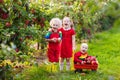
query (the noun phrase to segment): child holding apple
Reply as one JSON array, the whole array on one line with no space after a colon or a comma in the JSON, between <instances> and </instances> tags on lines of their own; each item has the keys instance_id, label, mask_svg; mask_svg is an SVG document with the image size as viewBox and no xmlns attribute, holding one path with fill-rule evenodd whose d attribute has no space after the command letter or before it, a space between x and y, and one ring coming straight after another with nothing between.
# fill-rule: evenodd
<instances>
[{"instance_id":1,"label":"child holding apple","mask_svg":"<svg viewBox=\"0 0 120 80\"><path fill-rule=\"evenodd\" d=\"M57 67L56 63L59 63L59 58L61 45L60 44L62 38L62 34L60 30L59 32L58 29L61 27L62 23L60 19L58 18L53 18L52 20L51 18L50 25L51 27L48 32L45 36L46 40L48 43L48 49L47 47L48 51L47 49L47 55L49 62L53 63L52 64L49 64L49 68L47 69L53 72L56 72L57 70L56 71Z\"/></svg>"},{"instance_id":2,"label":"child holding apple","mask_svg":"<svg viewBox=\"0 0 120 80\"><path fill-rule=\"evenodd\" d=\"M74 58L74 63L77 64L90 64L97 65L98 63L98 62L95 57L88 55L87 50L88 50L88 46L87 43L82 43L81 46L80 51L75 53Z\"/></svg>"},{"instance_id":3,"label":"child holding apple","mask_svg":"<svg viewBox=\"0 0 120 80\"><path fill-rule=\"evenodd\" d=\"M60 46L60 42L62 37L62 33L59 31L58 30L59 26L60 28L62 24L60 19L58 18L53 18L52 20L51 18L50 25L51 27L49 32L48 30L48 32L45 36L46 40L48 43L48 50L47 55L50 62L54 63L55 62L59 62Z\"/></svg>"}]
</instances>

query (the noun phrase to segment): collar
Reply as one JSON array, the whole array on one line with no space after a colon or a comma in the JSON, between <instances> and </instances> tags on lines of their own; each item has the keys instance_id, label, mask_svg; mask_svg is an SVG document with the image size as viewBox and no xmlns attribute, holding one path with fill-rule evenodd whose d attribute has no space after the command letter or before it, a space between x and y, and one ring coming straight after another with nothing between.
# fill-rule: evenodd
<instances>
[{"instance_id":1,"label":"collar","mask_svg":"<svg viewBox=\"0 0 120 80\"><path fill-rule=\"evenodd\" d=\"M65 29L66 31L71 29L71 27L70 27L66 29L63 27L64 31Z\"/></svg>"}]
</instances>

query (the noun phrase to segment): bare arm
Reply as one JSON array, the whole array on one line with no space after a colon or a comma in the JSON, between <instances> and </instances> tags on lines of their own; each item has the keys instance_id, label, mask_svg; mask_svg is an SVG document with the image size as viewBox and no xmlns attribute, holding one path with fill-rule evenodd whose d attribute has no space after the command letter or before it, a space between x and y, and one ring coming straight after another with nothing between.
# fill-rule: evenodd
<instances>
[{"instance_id":1,"label":"bare arm","mask_svg":"<svg viewBox=\"0 0 120 80\"><path fill-rule=\"evenodd\" d=\"M76 47L75 46L75 35L73 35L72 38L72 47L74 51Z\"/></svg>"},{"instance_id":2,"label":"bare arm","mask_svg":"<svg viewBox=\"0 0 120 80\"><path fill-rule=\"evenodd\" d=\"M57 43L55 42L60 42L62 40L60 38L56 39L58 38L53 38L51 39L46 39L47 42L52 42Z\"/></svg>"},{"instance_id":3,"label":"bare arm","mask_svg":"<svg viewBox=\"0 0 120 80\"><path fill-rule=\"evenodd\" d=\"M48 42L53 42L53 40L51 39L44 39Z\"/></svg>"}]
</instances>

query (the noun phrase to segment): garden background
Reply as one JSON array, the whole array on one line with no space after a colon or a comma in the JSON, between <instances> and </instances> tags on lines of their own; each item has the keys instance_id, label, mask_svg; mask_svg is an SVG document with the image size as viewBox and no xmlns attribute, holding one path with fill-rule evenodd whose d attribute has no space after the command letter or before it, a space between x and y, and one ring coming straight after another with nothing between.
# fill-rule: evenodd
<instances>
[{"instance_id":1,"label":"garden background","mask_svg":"<svg viewBox=\"0 0 120 80\"><path fill-rule=\"evenodd\" d=\"M119 28L120 22L120 1L118 0L63 0L10 0L0 0L0 80L120 80L120 75L119 73L120 69L119 65L120 63L119 58L120 60L120 26ZM58 71L52 72L49 69L49 65L45 64L46 62L46 50L47 44L45 41L44 36L50 26L49 25L49 21L54 17L59 17L61 20L64 16L68 16L73 20L76 33L76 42L77 46L75 52L78 51L80 46L81 40L88 40L89 47L88 51L90 55L96 56L99 62L99 67L97 71L98 72L93 72L89 71L85 76L83 76L78 73L75 74L73 69L70 71L66 71L62 73Z\"/></svg>"}]
</instances>

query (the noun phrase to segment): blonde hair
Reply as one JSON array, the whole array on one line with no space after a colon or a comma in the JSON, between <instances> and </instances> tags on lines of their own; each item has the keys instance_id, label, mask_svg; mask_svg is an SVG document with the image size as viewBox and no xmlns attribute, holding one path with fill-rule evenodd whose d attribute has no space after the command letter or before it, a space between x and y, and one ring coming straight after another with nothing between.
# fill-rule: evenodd
<instances>
[{"instance_id":1,"label":"blonde hair","mask_svg":"<svg viewBox=\"0 0 120 80\"><path fill-rule=\"evenodd\" d=\"M74 29L74 25L73 20L69 17L66 16L62 19L64 20L66 18L70 20L70 27Z\"/></svg>"},{"instance_id":2,"label":"blonde hair","mask_svg":"<svg viewBox=\"0 0 120 80\"><path fill-rule=\"evenodd\" d=\"M74 28L74 25L73 20L70 20L71 24L71 28L75 29Z\"/></svg>"},{"instance_id":3,"label":"blonde hair","mask_svg":"<svg viewBox=\"0 0 120 80\"><path fill-rule=\"evenodd\" d=\"M70 17L65 16L63 19L63 20L67 18L68 19L70 20Z\"/></svg>"},{"instance_id":4,"label":"blonde hair","mask_svg":"<svg viewBox=\"0 0 120 80\"><path fill-rule=\"evenodd\" d=\"M55 23L57 23L60 28L62 25L62 21L58 18L52 18L50 21L50 26L53 27L51 26Z\"/></svg>"},{"instance_id":5,"label":"blonde hair","mask_svg":"<svg viewBox=\"0 0 120 80\"><path fill-rule=\"evenodd\" d=\"M86 43L81 43L81 47L84 46L86 46L88 49L88 44Z\"/></svg>"}]
</instances>

